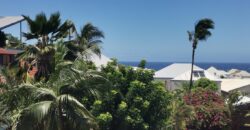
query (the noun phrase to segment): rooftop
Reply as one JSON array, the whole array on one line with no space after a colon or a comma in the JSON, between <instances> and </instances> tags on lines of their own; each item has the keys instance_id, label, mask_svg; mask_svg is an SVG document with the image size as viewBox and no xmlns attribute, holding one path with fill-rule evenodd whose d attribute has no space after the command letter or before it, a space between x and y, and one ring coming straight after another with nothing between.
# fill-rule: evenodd
<instances>
[{"instance_id":1,"label":"rooftop","mask_svg":"<svg viewBox=\"0 0 250 130\"><path fill-rule=\"evenodd\" d=\"M171 78L169 79L175 78L175 77L188 71L191 70L191 64L189 63L174 63L156 72L154 77L157 78ZM194 70L198 70L203 71L203 69L195 65L194 66Z\"/></svg>"},{"instance_id":2,"label":"rooftop","mask_svg":"<svg viewBox=\"0 0 250 130\"><path fill-rule=\"evenodd\" d=\"M216 81L220 81L218 78L211 74L209 72L204 70L200 71L194 70L193 75L193 80L197 80L201 78L206 78L210 80ZM190 80L191 72L191 70L189 70L180 75L174 78L173 80Z\"/></svg>"},{"instance_id":3,"label":"rooftop","mask_svg":"<svg viewBox=\"0 0 250 130\"><path fill-rule=\"evenodd\" d=\"M221 90L226 91L224 92L229 92L233 90L237 89L250 85L250 79L221 79L222 83L221 81Z\"/></svg>"},{"instance_id":4,"label":"rooftop","mask_svg":"<svg viewBox=\"0 0 250 130\"><path fill-rule=\"evenodd\" d=\"M222 77L220 76L227 77L228 74L229 73L223 70L219 70L216 68L212 66L210 67L205 71L207 71L211 74L217 77L217 78L221 78Z\"/></svg>"},{"instance_id":5,"label":"rooftop","mask_svg":"<svg viewBox=\"0 0 250 130\"><path fill-rule=\"evenodd\" d=\"M11 55L15 55L21 52L20 50L14 50L8 49L0 48L0 54Z\"/></svg>"},{"instance_id":6,"label":"rooftop","mask_svg":"<svg viewBox=\"0 0 250 130\"><path fill-rule=\"evenodd\" d=\"M104 66L108 64L107 63L111 61L110 58L109 58L106 56L102 54L101 54L100 58L98 55L94 54L92 54L89 58L88 60L92 61L96 66L97 67L101 67L103 64Z\"/></svg>"},{"instance_id":7,"label":"rooftop","mask_svg":"<svg viewBox=\"0 0 250 130\"><path fill-rule=\"evenodd\" d=\"M21 16L3 16L5 17L1 16L0 19L0 30L2 30L8 27L18 23L24 21L24 18Z\"/></svg>"}]
</instances>

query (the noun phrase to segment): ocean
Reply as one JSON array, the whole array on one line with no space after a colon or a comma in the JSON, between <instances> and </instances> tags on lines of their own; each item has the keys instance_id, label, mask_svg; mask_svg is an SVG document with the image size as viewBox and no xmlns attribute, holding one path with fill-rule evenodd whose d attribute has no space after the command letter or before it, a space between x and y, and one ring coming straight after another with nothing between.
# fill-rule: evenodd
<instances>
[{"instance_id":1,"label":"ocean","mask_svg":"<svg viewBox=\"0 0 250 130\"><path fill-rule=\"evenodd\" d=\"M250 63L211 63L205 62L207 63L203 62L198 63L200 62L194 64L204 69L208 69L209 67L213 66L218 69L227 71L231 69L236 69L245 70L249 72L250 72ZM156 70L156 71L161 69L175 62L147 62L146 67L147 68ZM130 66L136 66L140 63L138 62L129 62L126 61L122 62L119 63Z\"/></svg>"}]
</instances>

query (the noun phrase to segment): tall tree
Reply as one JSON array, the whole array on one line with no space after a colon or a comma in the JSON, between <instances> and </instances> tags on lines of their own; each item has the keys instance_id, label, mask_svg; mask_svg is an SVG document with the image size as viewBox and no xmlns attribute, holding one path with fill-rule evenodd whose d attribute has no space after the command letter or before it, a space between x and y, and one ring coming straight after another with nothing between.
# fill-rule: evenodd
<instances>
[{"instance_id":1,"label":"tall tree","mask_svg":"<svg viewBox=\"0 0 250 130\"><path fill-rule=\"evenodd\" d=\"M143 61L142 59L138 65L138 67L143 68L145 68L147 63L147 62L144 58Z\"/></svg>"},{"instance_id":2,"label":"tall tree","mask_svg":"<svg viewBox=\"0 0 250 130\"><path fill-rule=\"evenodd\" d=\"M99 72L92 70L88 69L86 64L82 60L80 61L77 60L73 62L66 61L64 62L60 60L63 56L64 52L63 47L58 47L64 44L62 44L57 46L58 53L63 53L61 54L57 54L58 61L56 66L56 70L50 77L48 82L39 82L32 85L26 84L15 86L7 87L5 93L0 96L0 123L8 124L9 128L17 125L17 130L21 129L30 130L28 129L49 130L53 129L60 130L64 130L68 129L73 130L87 130L88 127L94 128L96 124L95 123L94 118L87 110L88 106L84 103L84 107L80 101L82 101L84 97L89 96L95 98L87 98L91 100L98 99L100 94L106 91L107 87L104 88L103 85L108 86L108 81Z\"/></svg>"},{"instance_id":3,"label":"tall tree","mask_svg":"<svg viewBox=\"0 0 250 130\"><path fill-rule=\"evenodd\" d=\"M7 38L6 39L6 34L2 31L0 31L0 47L5 47Z\"/></svg>"},{"instance_id":4,"label":"tall tree","mask_svg":"<svg viewBox=\"0 0 250 130\"><path fill-rule=\"evenodd\" d=\"M87 58L93 54L95 54L99 56L101 56L101 49L100 45L102 42L102 40L100 39L104 38L104 36L103 32L98 29L98 28L94 26L90 23L87 23L82 29L81 27L80 33L76 33L77 35L75 40L70 41L67 45L70 51L68 53L65 58L71 60L73 60L77 58L77 57L86 58Z\"/></svg>"},{"instance_id":5,"label":"tall tree","mask_svg":"<svg viewBox=\"0 0 250 130\"><path fill-rule=\"evenodd\" d=\"M214 22L210 19L206 18L204 19L199 20L195 26L195 30L190 32L189 30L188 32L189 40L192 44L192 64L191 69L190 86L189 87L190 91L193 84L193 70L195 54L195 51L198 45L199 40L200 41L204 41L213 34L209 30L214 28Z\"/></svg>"},{"instance_id":6,"label":"tall tree","mask_svg":"<svg viewBox=\"0 0 250 130\"><path fill-rule=\"evenodd\" d=\"M61 23L60 15L59 12L58 12L51 14L51 15L48 19L44 13L37 14L34 20L27 16L23 16L26 20L28 24L29 28L29 32L27 33L23 33L24 37L28 40L34 39L38 40L36 45L31 45L27 46L25 50L21 56L18 58L24 59L30 63L32 67L33 66L37 67L37 72L35 76L38 80L43 77L47 80L54 68L54 57L55 51L53 45L53 43L59 39L61 39L65 38L68 34L69 29L74 28L73 24L72 22L67 20L63 23Z\"/></svg>"}]
</instances>

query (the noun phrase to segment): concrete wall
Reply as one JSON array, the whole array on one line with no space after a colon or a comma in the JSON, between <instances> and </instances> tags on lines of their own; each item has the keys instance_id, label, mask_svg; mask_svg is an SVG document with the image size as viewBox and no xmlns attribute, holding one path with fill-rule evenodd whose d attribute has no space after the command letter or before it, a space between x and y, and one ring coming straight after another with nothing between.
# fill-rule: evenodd
<instances>
[{"instance_id":1,"label":"concrete wall","mask_svg":"<svg viewBox=\"0 0 250 130\"><path fill-rule=\"evenodd\" d=\"M184 84L185 84L189 85L189 81L185 80L171 80L170 82L171 86L171 90L173 90L182 88ZM218 91L220 94L221 90L221 81L215 81L218 86Z\"/></svg>"},{"instance_id":2,"label":"concrete wall","mask_svg":"<svg viewBox=\"0 0 250 130\"><path fill-rule=\"evenodd\" d=\"M169 79L159 78L155 78L155 80L162 81L164 84L166 89L171 91L177 89L181 89L185 83L186 84L189 85L189 81L185 80L175 80ZM215 81L219 88L218 91L220 94L221 90L221 81Z\"/></svg>"},{"instance_id":3,"label":"concrete wall","mask_svg":"<svg viewBox=\"0 0 250 130\"><path fill-rule=\"evenodd\" d=\"M250 97L250 85L246 85L246 86L236 89L238 90L242 93L247 95L246 96Z\"/></svg>"},{"instance_id":4,"label":"concrete wall","mask_svg":"<svg viewBox=\"0 0 250 130\"><path fill-rule=\"evenodd\" d=\"M172 79L162 78L153 78L157 81L160 81L164 83L165 87L165 89L170 90L169 86L170 88L169 84L170 86L170 80Z\"/></svg>"}]
</instances>

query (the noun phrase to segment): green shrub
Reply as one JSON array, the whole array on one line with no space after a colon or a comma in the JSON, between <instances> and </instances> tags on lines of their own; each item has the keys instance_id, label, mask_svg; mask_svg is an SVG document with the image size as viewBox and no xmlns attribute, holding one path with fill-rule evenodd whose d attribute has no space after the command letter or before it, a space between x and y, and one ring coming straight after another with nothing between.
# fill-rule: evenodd
<instances>
[{"instance_id":1,"label":"green shrub","mask_svg":"<svg viewBox=\"0 0 250 130\"><path fill-rule=\"evenodd\" d=\"M219 89L217 84L215 84L217 83L206 78L201 78L194 83L194 87L192 88L203 88L210 89L214 91L217 91Z\"/></svg>"},{"instance_id":2,"label":"green shrub","mask_svg":"<svg viewBox=\"0 0 250 130\"><path fill-rule=\"evenodd\" d=\"M131 67L126 67L122 65L118 65L116 61L108 63L108 65L100 70L105 74L107 78L110 82L110 86L107 86L108 91L102 98L97 101L92 105L91 110L94 115L98 117L99 121L99 125L102 130L108 130L106 129L117 130L158 130L162 127L166 125L166 122L169 117L170 111L168 106L171 100L171 96L169 92L165 91L163 83L155 82L153 78L154 71L150 70L146 70L141 68L135 69ZM107 121L102 118L104 113L109 113L112 117Z\"/></svg>"}]
</instances>

